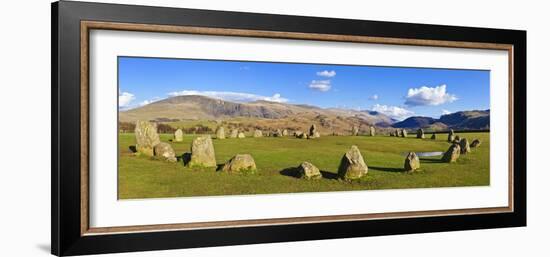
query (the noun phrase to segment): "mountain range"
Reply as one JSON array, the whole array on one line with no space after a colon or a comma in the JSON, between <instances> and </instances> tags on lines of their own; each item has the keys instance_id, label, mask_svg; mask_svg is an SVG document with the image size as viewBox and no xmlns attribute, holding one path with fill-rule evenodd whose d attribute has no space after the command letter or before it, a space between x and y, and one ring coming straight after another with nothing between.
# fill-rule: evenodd
<instances>
[{"instance_id":1,"label":"mountain range","mask_svg":"<svg viewBox=\"0 0 550 257\"><path fill-rule=\"evenodd\" d=\"M231 123L237 123L241 126L269 129L278 128L286 128L300 130L304 130L313 124L317 124L321 133L344 133L350 130L351 126L357 126L367 128L370 124L382 128L390 127L407 128L431 127L445 129L449 128L476 129L488 127L489 111L467 111L444 115L439 120L427 117L412 117L400 122L380 112L364 110L355 110L339 108L324 108L308 105L301 105L264 101L257 101L246 103L241 103L195 95L187 95L185 96L177 96L169 98L136 108L119 112L119 122L134 122L138 120L149 120L163 122L170 122L190 120L204 120Z\"/></svg>"},{"instance_id":2,"label":"mountain range","mask_svg":"<svg viewBox=\"0 0 550 257\"><path fill-rule=\"evenodd\" d=\"M489 129L490 119L490 110L475 110L471 111L462 111L444 115L442 115L438 120L430 117L422 117L420 116L410 117L402 121L392 124L392 127L399 128L406 128L415 129L422 128L436 130L445 130L449 128L463 130L476 130Z\"/></svg>"}]
</instances>

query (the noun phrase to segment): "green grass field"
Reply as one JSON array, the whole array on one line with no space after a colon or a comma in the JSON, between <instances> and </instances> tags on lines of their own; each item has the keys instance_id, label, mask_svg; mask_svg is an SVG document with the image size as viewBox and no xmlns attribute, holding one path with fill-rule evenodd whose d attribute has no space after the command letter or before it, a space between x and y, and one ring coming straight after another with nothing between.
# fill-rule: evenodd
<instances>
[{"instance_id":1,"label":"green grass field","mask_svg":"<svg viewBox=\"0 0 550 257\"><path fill-rule=\"evenodd\" d=\"M303 192L316 192L386 189L470 186L480 186L489 185L489 133L464 133L459 135L467 138L470 142L477 137L483 142L479 148L472 149L472 153L460 157L457 163L448 164L439 161L440 157L420 157L421 169L410 174L403 172L404 152L414 151L419 152L446 151L449 145L444 134L438 134L438 140L417 139L411 135L407 138L400 138L385 136L326 136L311 140L297 139L293 137L275 137L213 140L218 164L222 164L238 153L247 153L252 155L258 168L258 175L230 175L210 169L193 169L185 167L181 161L175 164L133 154L128 147L136 143L133 134L119 134L119 198L123 199L198 196L256 194ZM336 174L341 157L353 144L358 146L369 168L367 175L358 181L346 182L336 178ZM304 161L309 161L318 167L323 173L323 180L304 180L290 176L289 169L297 166ZM178 156L189 150L193 135L185 136L183 143L169 142L171 135L161 135L161 141L171 143Z\"/></svg>"}]
</instances>

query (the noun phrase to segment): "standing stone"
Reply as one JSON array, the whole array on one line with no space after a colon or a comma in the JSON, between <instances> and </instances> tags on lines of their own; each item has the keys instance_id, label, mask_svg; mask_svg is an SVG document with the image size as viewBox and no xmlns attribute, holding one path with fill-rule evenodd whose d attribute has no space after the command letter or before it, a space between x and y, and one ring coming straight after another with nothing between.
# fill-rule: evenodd
<instances>
[{"instance_id":1,"label":"standing stone","mask_svg":"<svg viewBox=\"0 0 550 257\"><path fill-rule=\"evenodd\" d=\"M288 134L289 134L287 129L283 129L282 134L282 136L288 136Z\"/></svg>"},{"instance_id":2,"label":"standing stone","mask_svg":"<svg viewBox=\"0 0 550 257\"><path fill-rule=\"evenodd\" d=\"M237 138L237 137L239 133L238 129L234 129L232 130L231 131L230 138Z\"/></svg>"},{"instance_id":3,"label":"standing stone","mask_svg":"<svg viewBox=\"0 0 550 257\"><path fill-rule=\"evenodd\" d=\"M417 130L417 138L422 139L426 138L425 137L423 129L422 130L421 128Z\"/></svg>"},{"instance_id":4,"label":"standing stone","mask_svg":"<svg viewBox=\"0 0 550 257\"><path fill-rule=\"evenodd\" d=\"M460 151L461 153L460 146L461 145L456 144L452 144L444 154L441 160L448 163L455 162L460 156Z\"/></svg>"},{"instance_id":5,"label":"standing stone","mask_svg":"<svg viewBox=\"0 0 550 257\"><path fill-rule=\"evenodd\" d=\"M262 137L263 135L261 130L256 129L254 132L253 137L258 138L258 137Z\"/></svg>"},{"instance_id":6,"label":"standing stone","mask_svg":"<svg viewBox=\"0 0 550 257\"><path fill-rule=\"evenodd\" d=\"M177 160L175 154L175 152L169 143L161 142L154 146L153 151L154 149L154 156L157 157L161 158L170 162L176 162Z\"/></svg>"},{"instance_id":7,"label":"standing stone","mask_svg":"<svg viewBox=\"0 0 550 257\"><path fill-rule=\"evenodd\" d=\"M353 125L351 129L351 135L354 136L358 136L359 134L359 128L354 125Z\"/></svg>"},{"instance_id":8,"label":"standing stone","mask_svg":"<svg viewBox=\"0 0 550 257\"><path fill-rule=\"evenodd\" d=\"M174 141L177 142L182 142L183 140L183 131L181 129L177 129L174 134Z\"/></svg>"},{"instance_id":9,"label":"standing stone","mask_svg":"<svg viewBox=\"0 0 550 257\"><path fill-rule=\"evenodd\" d=\"M216 131L216 138L219 139L225 139L225 132L224 128L220 126Z\"/></svg>"},{"instance_id":10,"label":"standing stone","mask_svg":"<svg viewBox=\"0 0 550 257\"><path fill-rule=\"evenodd\" d=\"M432 140L435 140L436 139L436 135L434 132L431 137Z\"/></svg>"},{"instance_id":11,"label":"standing stone","mask_svg":"<svg viewBox=\"0 0 550 257\"><path fill-rule=\"evenodd\" d=\"M222 169L223 172L234 173L249 174L253 174L257 171L255 162L251 155L247 154L238 154L233 157L226 163L224 165Z\"/></svg>"},{"instance_id":12,"label":"standing stone","mask_svg":"<svg viewBox=\"0 0 550 257\"><path fill-rule=\"evenodd\" d=\"M136 151L141 154L149 156L154 156L153 147L159 143L160 143L160 139L157 131L157 127L156 123L152 123L147 121L137 121L135 129L136 145Z\"/></svg>"},{"instance_id":13,"label":"standing stone","mask_svg":"<svg viewBox=\"0 0 550 257\"><path fill-rule=\"evenodd\" d=\"M394 133L396 137L400 137L401 135L400 131L399 130L395 130L395 133Z\"/></svg>"},{"instance_id":14,"label":"standing stone","mask_svg":"<svg viewBox=\"0 0 550 257\"><path fill-rule=\"evenodd\" d=\"M279 129L277 129L277 130L273 132L273 136L276 137L281 137L282 135L282 131Z\"/></svg>"},{"instance_id":15,"label":"standing stone","mask_svg":"<svg viewBox=\"0 0 550 257\"><path fill-rule=\"evenodd\" d=\"M320 133L316 131L317 132L314 132L313 136L310 137L312 138L320 138Z\"/></svg>"},{"instance_id":16,"label":"standing stone","mask_svg":"<svg viewBox=\"0 0 550 257\"><path fill-rule=\"evenodd\" d=\"M321 174L319 169L312 164L308 162L304 162L297 168L298 170L298 174L300 178L309 179L320 179L322 178L322 174Z\"/></svg>"},{"instance_id":17,"label":"standing stone","mask_svg":"<svg viewBox=\"0 0 550 257\"><path fill-rule=\"evenodd\" d=\"M406 136L407 138L407 132L404 128L401 133L401 136L405 138Z\"/></svg>"},{"instance_id":18,"label":"standing stone","mask_svg":"<svg viewBox=\"0 0 550 257\"><path fill-rule=\"evenodd\" d=\"M479 147L479 146L481 143L482 142L478 139L474 139L470 145L471 148L475 148Z\"/></svg>"},{"instance_id":19,"label":"standing stone","mask_svg":"<svg viewBox=\"0 0 550 257\"><path fill-rule=\"evenodd\" d=\"M456 135L453 141L451 142L454 144L460 144L461 138L460 136Z\"/></svg>"},{"instance_id":20,"label":"standing stone","mask_svg":"<svg viewBox=\"0 0 550 257\"><path fill-rule=\"evenodd\" d=\"M448 142L452 142L455 136L454 134L454 130L452 128L448 133Z\"/></svg>"},{"instance_id":21,"label":"standing stone","mask_svg":"<svg viewBox=\"0 0 550 257\"><path fill-rule=\"evenodd\" d=\"M311 137L314 137L315 133L318 132L315 124L312 124L309 130L309 134L307 134Z\"/></svg>"},{"instance_id":22,"label":"standing stone","mask_svg":"<svg viewBox=\"0 0 550 257\"><path fill-rule=\"evenodd\" d=\"M369 131L369 135L371 136L375 136L375 130L374 126L370 126Z\"/></svg>"},{"instance_id":23,"label":"standing stone","mask_svg":"<svg viewBox=\"0 0 550 257\"><path fill-rule=\"evenodd\" d=\"M214 147L210 136L201 136L196 138L192 141L191 148L191 158L188 164L189 167L216 167L216 161Z\"/></svg>"},{"instance_id":24,"label":"standing stone","mask_svg":"<svg viewBox=\"0 0 550 257\"><path fill-rule=\"evenodd\" d=\"M405 171L410 172L414 171L420 167L420 162L419 157L414 153L416 152L409 152L406 158L405 157L404 167Z\"/></svg>"},{"instance_id":25,"label":"standing stone","mask_svg":"<svg viewBox=\"0 0 550 257\"><path fill-rule=\"evenodd\" d=\"M466 154L471 152L470 147L470 145L467 138L462 138L459 142L459 143L461 150L461 154Z\"/></svg>"},{"instance_id":26,"label":"standing stone","mask_svg":"<svg viewBox=\"0 0 550 257\"><path fill-rule=\"evenodd\" d=\"M341 160L338 171L338 175L345 180L351 180L358 179L367 174L368 170L368 167L365 162L357 146L353 145L349 151L345 153Z\"/></svg>"},{"instance_id":27,"label":"standing stone","mask_svg":"<svg viewBox=\"0 0 550 257\"><path fill-rule=\"evenodd\" d=\"M243 132L239 132L237 136L237 138L241 139L239 138L245 138L245 134Z\"/></svg>"}]
</instances>

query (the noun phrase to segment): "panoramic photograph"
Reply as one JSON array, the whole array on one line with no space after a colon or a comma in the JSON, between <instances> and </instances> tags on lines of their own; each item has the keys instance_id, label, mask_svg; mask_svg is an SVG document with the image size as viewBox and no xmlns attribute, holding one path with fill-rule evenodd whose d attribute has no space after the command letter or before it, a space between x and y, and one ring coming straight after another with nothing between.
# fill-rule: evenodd
<instances>
[{"instance_id":1,"label":"panoramic photograph","mask_svg":"<svg viewBox=\"0 0 550 257\"><path fill-rule=\"evenodd\" d=\"M119 56L118 62L118 199L128 199L319 192L483 186L490 186L490 71L415 67L386 67L378 66L183 59Z\"/></svg>"}]
</instances>

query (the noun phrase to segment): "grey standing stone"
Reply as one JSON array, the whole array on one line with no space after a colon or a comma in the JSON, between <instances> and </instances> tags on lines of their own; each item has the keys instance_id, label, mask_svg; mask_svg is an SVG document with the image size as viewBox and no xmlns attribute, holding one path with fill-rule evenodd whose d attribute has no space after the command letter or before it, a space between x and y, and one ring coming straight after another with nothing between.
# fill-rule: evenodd
<instances>
[{"instance_id":1,"label":"grey standing stone","mask_svg":"<svg viewBox=\"0 0 550 257\"><path fill-rule=\"evenodd\" d=\"M238 129L234 129L232 130L231 131L230 138L237 138L237 137L239 133Z\"/></svg>"},{"instance_id":2,"label":"grey standing stone","mask_svg":"<svg viewBox=\"0 0 550 257\"><path fill-rule=\"evenodd\" d=\"M201 136L196 138L192 141L191 148L191 156L190 160L188 164L189 167L216 167L216 161L214 147L210 136Z\"/></svg>"},{"instance_id":3,"label":"grey standing stone","mask_svg":"<svg viewBox=\"0 0 550 257\"><path fill-rule=\"evenodd\" d=\"M341 160L338 171L338 175L345 180L353 180L358 179L367 174L368 170L368 167L363 158L357 146L353 145L349 151L345 153Z\"/></svg>"},{"instance_id":4,"label":"grey standing stone","mask_svg":"<svg viewBox=\"0 0 550 257\"><path fill-rule=\"evenodd\" d=\"M456 135L452 142L454 144L460 144L461 138L459 135Z\"/></svg>"},{"instance_id":5,"label":"grey standing stone","mask_svg":"<svg viewBox=\"0 0 550 257\"><path fill-rule=\"evenodd\" d=\"M423 129L422 130L421 128L417 130L417 133L416 137L420 139L426 138L425 137Z\"/></svg>"},{"instance_id":6,"label":"grey standing stone","mask_svg":"<svg viewBox=\"0 0 550 257\"><path fill-rule=\"evenodd\" d=\"M482 142L478 139L474 139L470 145L471 148L475 148L479 147L479 146L481 143Z\"/></svg>"},{"instance_id":7,"label":"grey standing stone","mask_svg":"<svg viewBox=\"0 0 550 257\"><path fill-rule=\"evenodd\" d=\"M461 150L461 154L466 154L471 152L470 147L470 145L467 138L462 138L459 142L459 143Z\"/></svg>"},{"instance_id":8,"label":"grey standing stone","mask_svg":"<svg viewBox=\"0 0 550 257\"><path fill-rule=\"evenodd\" d=\"M254 131L253 137L258 138L263 136L262 131L257 129Z\"/></svg>"},{"instance_id":9,"label":"grey standing stone","mask_svg":"<svg viewBox=\"0 0 550 257\"><path fill-rule=\"evenodd\" d=\"M159 143L160 143L160 139L157 130L157 124L146 121L137 121L135 129L136 145L136 150L139 154L143 154L149 156L154 156L153 147Z\"/></svg>"},{"instance_id":10,"label":"grey standing stone","mask_svg":"<svg viewBox=\"0 0 550 257\"><path fill-rule=\"evenodd\" d=\"M315 124L312 124L309 130L309 137L315 137L316 132L318 132Z\"/></svg>"},{"instance_id":11,"label":"grey standing stone","mask_svg":"<svg viewBox=\"0 0 550 257\"><path fill-rule=\"evenodd\" d=\"M298 174L300 178L308 179L321 179L322 175L317 167L312 164L308 162L304 162L297 168L298 170Z\"/></svg>"},{"instance_id":12,"label":"grey standing stone","mask_svg":"<svg viewBox=\"0 0 550 257\"><path fill-rule=\"evenodd\" d=\"M224 165L222 169L223 172L231 173L252 174L256 173L257 170L255 162L251 155L247 154L238 154L233 157L227 162Z\"/></svg>"},{"instance_id":13,"label":"grey standing stone","mask_svg":"<svg viewBox=\"0 0 550 257\"><path fill-rule=\"evenodd\" d=\"M452 162L456 162L460 155L461 150L460 149L460 145L456 144L452 144L444 154L441 160L444 162L450 163Z\"/></svg>"},{"instance_id":14,"label":"grey standing stone","mask_svg":"<svg viewBox=\"0 0 550 257\"><path fill-rule=\"evenodd\" d=\"M170 162L176 162L177 160L175 154L175 152L169 143L161 142L154 146L153 151L154 149L154 156L157 157L161 158Z\"/></svg>"},{"instance_id":15,"label":"grey standing stone","mask_svg":"<svg viewBox=\"0 0 550 257\"><path fill-rule=\"evenodd\" d=\"M237 138L241 139L239 138L245 138L245 134L243 132L239 132L237 136Z\"/></svg>"},{"instance_id":16,"label":"grey standing stone","mask_svg":"<svg viewBox=\"0 0 550 257\"><path fill-rule=\"evenodd\" d=\"M174 141L177 142L182 142L183 140L183 131L181 129L177 129L174 133Z\"/></svg>"},{"instance_id":17,"label":"grey standing stone","mask_svg":"<svg viewBox=\"0 0 550 257\"><path fill-rule=\"evenodd\" d=\"M354 125L353 125L351 129L351 135L354 136L358 136L359 134L359 128Z\"/></svg>"},{"instance_id":18,"label":"grey standing stone","mask_svg":"<svg viewBox=\"0 0 550 257\"><path fill-rule=\"evenodd\" d=\"M375 136L375 127L374 126L370 126L369 131L369 135L371 136Z\"/></svg>"},{"instance_id":19,"label":"grey standing stone","mask_svg":"<svg viewBox=\"0 0 550 257\"><path fill-rule=\"evenodd\" d=\"M289 134L287 129L283 129L282 134L282 136L288 136L288 134Z\"/></svg>"},{"instance_id":20,"label":"grey standing stone","mask_svg":"<svg viewBox=\"0 0 550 257\"><path fill-rule=\"evenodd\" d=\"M419 168L420 168L420 162L419 158L416 154L415 152L409 152L409 153L405 159L404 166L405 171L410 172L414 171Z\"/></svg>"},{"instance_id":21,"label":"grey standing stone","mask_svg":"<svg viewBox=\"0 0 550 257\"><path fill-rule=\"evenodd\" d=\"M452 142L455 136L454 134L454 130L453 129L450 129L449 133L448 131L448 142Z\"/></svg>"},{"instance_id":22,"label":"grey standing stone","mask_svg":"<svg viewBox=\"0 0 550 257\"><path fill-rule=\"evenodd\" d=\"M407 132L404 128L401 133L401 136L405 138L406 136L407 138Z\"/></svg>"},{"instance_id":23,"label":"grey standing stone","mask_svg":"<svg viewBox=\"0 0 550 257\"><path fill-rule=\"evenodd\" d=\"M221 127L220 125L216 131L216 138L219 139L225 139L225 131L224 127Z\"/></svg>"}]
</instances>

